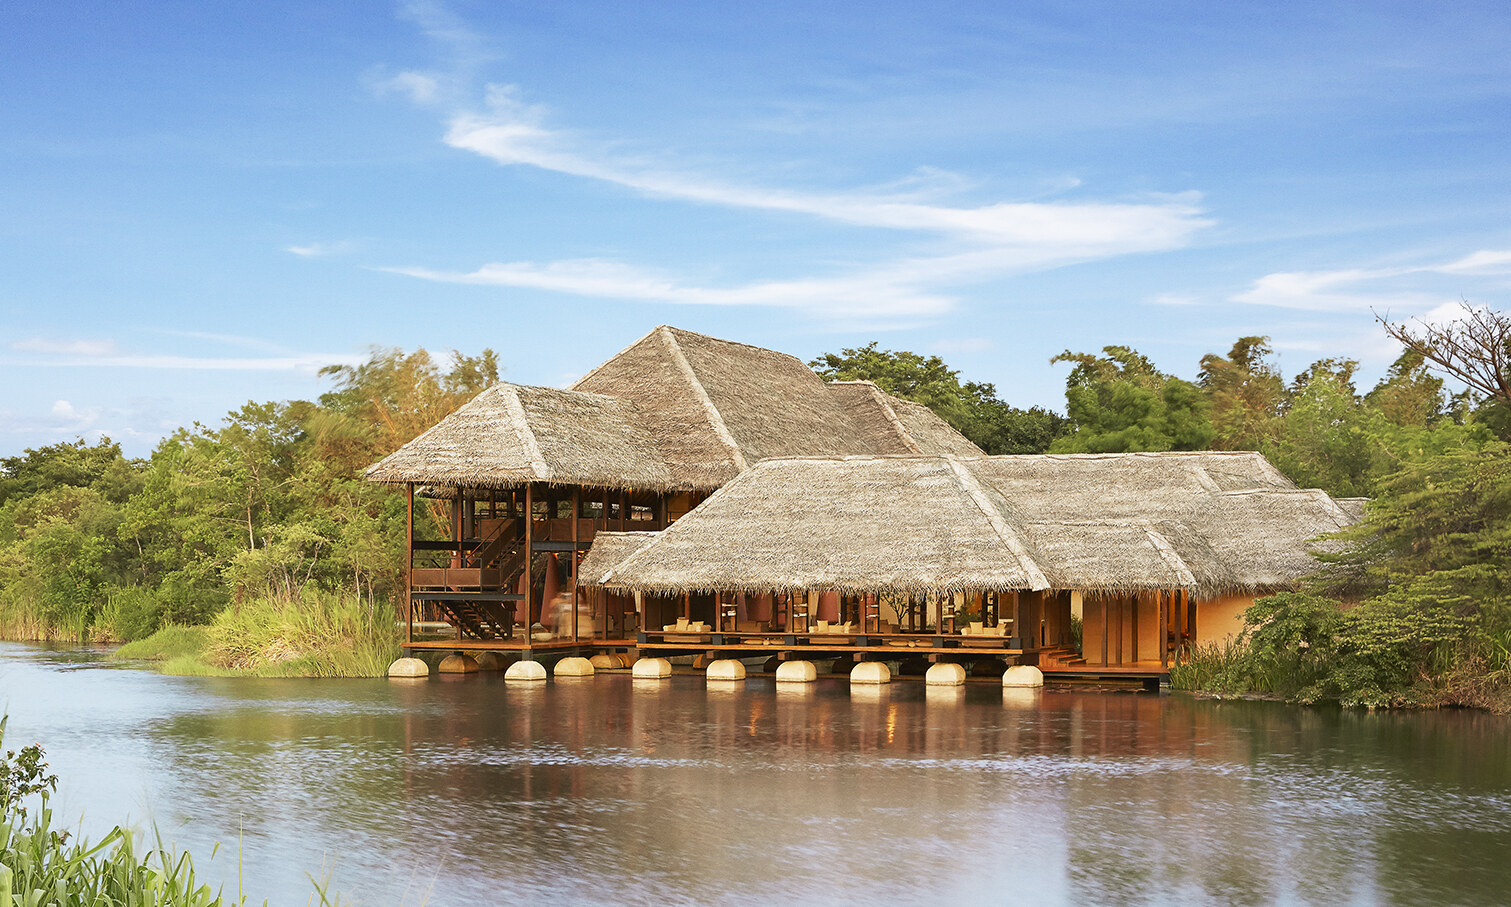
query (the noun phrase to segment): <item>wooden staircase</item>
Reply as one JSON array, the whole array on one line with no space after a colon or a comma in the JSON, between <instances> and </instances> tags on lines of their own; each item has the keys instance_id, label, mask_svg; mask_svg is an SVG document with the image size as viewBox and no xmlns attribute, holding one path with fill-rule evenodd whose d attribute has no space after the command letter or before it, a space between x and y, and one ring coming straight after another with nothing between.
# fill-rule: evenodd
<instances>
[{"instance_id":1,"label":"wooden staircase","mask_svg":"<svg viewBox=\"0 0 1511 907\"><path fill-rule=\"evenodd\" d=\"M1041 670L1048 671L1068 669L1073 669L1087 665L1086 659L1080 655L1070 645L1059 645L1045 648L1039 651L1039 665Z\"/></svg>"}]
</instances>

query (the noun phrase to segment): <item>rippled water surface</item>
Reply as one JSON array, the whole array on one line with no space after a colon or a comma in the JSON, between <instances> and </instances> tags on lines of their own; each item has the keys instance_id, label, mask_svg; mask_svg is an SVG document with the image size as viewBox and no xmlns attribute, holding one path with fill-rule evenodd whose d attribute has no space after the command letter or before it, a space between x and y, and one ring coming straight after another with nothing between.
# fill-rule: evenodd
<instances>
[{"instance_id":1,"label":"rippled water surface","mask_svg":"<svg viewBox=\"0 0 1511 907\"><path fill-rule=\"evenodd\" d=\"M42 742L61 781L62 807L95 836L118 821L157 826L233 893L239 876L247 893L276 905L307 903L313 877L327 875L344 900L368 904L474 905L537 898L560 902L625 903L1426 904L1511 903L1511 720L1474 713L1371 714L1258 703L1212 703L1177 695L1051 691L1014 696L989 683L939 695L912 681L854 694L843 679L825 679L793 694L758 676L732 689L711 690L695 675L648 685L618 674L524 690L493 676L415 682L177 679L111 665L97 652L0 644L0 697L11 715L6 745Z\"/></svg>"}]
</instances>

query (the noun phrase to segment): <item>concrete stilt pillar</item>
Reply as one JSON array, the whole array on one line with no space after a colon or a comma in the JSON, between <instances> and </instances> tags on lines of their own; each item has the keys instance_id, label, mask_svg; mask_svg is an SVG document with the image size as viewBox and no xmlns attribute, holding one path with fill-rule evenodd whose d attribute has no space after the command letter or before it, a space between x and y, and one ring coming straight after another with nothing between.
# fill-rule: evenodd
<instances>
[{"instance_id":1,"label":"concrete stilt pillar","mask_svg":"<svg viewBox=\"0 0 1511 907\"><path fill-rule=\"evenodd\" d=\"M735 659L719 659L709 663L706 669L706 678L710 681L739 681L745 679L747 672L743 663Z\"/></svg>"},{"instance_id":2,"label":"concrete stilt pillar","mask_svg":"<svg viewBox=\"0 0 1511 907\"><path fill-rule=\"evenodd\" d=\"M601 653L591 657L589 661L595 670L616 670L624 668L625 665L621 657L615 654Z\"/></svg>"},{"instance_id":3,"label":"concrete stilt pillar","mask_svg":"<svg viewBox=\"0 0 1511 907\"><path fill-rule=\"evenodd\" d=\"M1042 672L1038 667L1030 665L1016 665L1008 668L1003 674L1002 683L1004 687L1023 688L1034 688L1043 686L1044 680Z\"/></svg>"},{"instance_id":4,"label":"concrete stilt pillar","mask_svg":"<svg viewBox=\"0 0 1511 907\"><path fill-rule=\"evenodd\" d=\"M959 664L941 662L930 666L925 675L926 683L931 686L955 686L964 685L966 678L966 670Z\"/></svg>"},{"instance_id":5,"label":"concrete stilt pillar","mask_svg":"<svg viewBox=\"0 0 1511 907\"><path fill-rule=\"evenodd\" d=\"M594 675L595 669L588 658L574 656L561 659L555 666L554 673L556 677L587 677Z\"/></svg>"},{"instance_id":6,"label":"concrete stilt pillar","mask_svg":"<svg viewBox=\"0 0 1511 907\"><path fill-rule=\"evenodd\" d=\"M478 662L471 656L461 652L456 652L445 657L438 666L438 672L444 674L463 674L474 673L479 670Z\"/></svg>"},{"instance_id":7,"label":"concrete stilt pillar","mask_svg":"<svg viewBox=\"0 0 1511 907\"><path fill-rule=\"evenodd\" d=\"M661 679L671 676L672 668L669 660L662 658L642 658L636 662L633 668L633 678L638 679Z\"/></svg>"},{"instance_id":8,"label":"concrete stilt pillar","mask_svg":"<svg viewBox=\"0 0 1511 907\"><path fill-rule=\"evenodd\" d=\"M389 666L387 674L392 678L429 678L430 669L427 663L418 658L410 657L404 657L396 660Z\"/></svg>"},{"instance_id":9,"label":"concrete stilt pillar","mask_svg":"<svg viewBox=\"0 0 1511 907\"><path fill-rule=\"evenodd\" d=\"M886 684L891 682L891 673L885 662L871 661L857 663L852 670L850 676L850 684Z\"/></svg>"},{"instance_id":10,"label":"concrete stilt pillar","mask_svg":"<svg viewBox=\"0 0 1511 907\"><path fill-rule=\"evenodd\" d=\"M511 665L505 673L505 681L510 682L543 683L548 677L544 666L538 662L532 661L518 661Z\"/></svg>"},{"instance_id":11,"label":"concrete stilt pillar","mask_svg":"<svg viewBox=\"0 0 1511 907\"><path fill-rule=\"evenodd\" d=\"M776 682L781 683L807 683L815 681L817 677L817 672L813 663L805 660L783 661L778 667L776 673Z\"/></svg>"}]
</instances>

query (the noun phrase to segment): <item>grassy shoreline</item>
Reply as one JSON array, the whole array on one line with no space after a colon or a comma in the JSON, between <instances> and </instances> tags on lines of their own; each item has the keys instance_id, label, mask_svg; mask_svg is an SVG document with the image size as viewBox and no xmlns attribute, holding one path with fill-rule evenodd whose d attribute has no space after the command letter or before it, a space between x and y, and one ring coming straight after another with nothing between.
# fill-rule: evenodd
<instances>
[{"instance_id":1,"label":"grassy shoreline","mask_svg":"<svg viewBox=\"0 0 1511 907\"><path fill-rule=\"evenodd\" d=\"M301 677L380 677L400 654L400 633L388 605L349 595L307 593L297 599L259 598L228 607L206 626L164 626L148 637L124 644L111 656L116 659L154 661L162 673L195 676Z\"/></svg>"}]
</instances>

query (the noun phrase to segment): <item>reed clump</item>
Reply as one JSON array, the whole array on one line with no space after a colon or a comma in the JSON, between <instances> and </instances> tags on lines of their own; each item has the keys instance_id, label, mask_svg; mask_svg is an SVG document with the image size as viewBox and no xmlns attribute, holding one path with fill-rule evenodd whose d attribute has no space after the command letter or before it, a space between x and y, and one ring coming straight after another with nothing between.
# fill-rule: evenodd
<instances>
[{"instance_id":1,"label":"reed clump","mask_svg":"<svg viewBox=\"0 0 1511 907\"><path fill-rule=\"evenodd\" d=\"M168 907L244 907L249 902L243 893L232 898L200 879L190 854L175 851L156 830L142 850L132 832L118 825L95 843L57 827L51 800L59 784L57 776L49 773L41 746L33 744L0 756L0 905L64 905ZM315 882L310 904L339 905L340 899L327 893L324 885ZM0 718L0 748L4 741L6 718Z\"/></svg>"}]
</instances>

